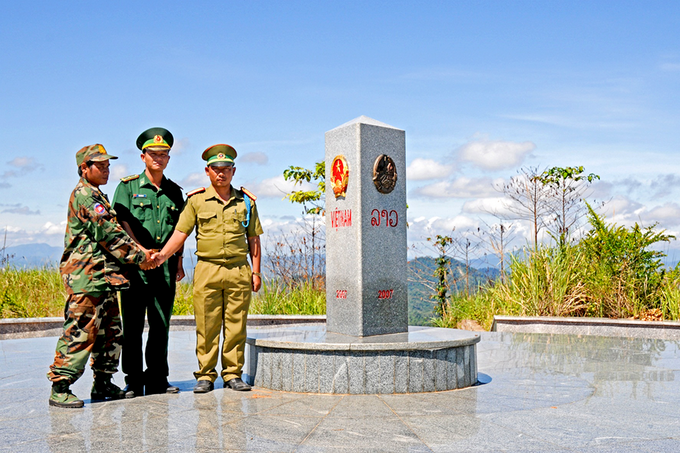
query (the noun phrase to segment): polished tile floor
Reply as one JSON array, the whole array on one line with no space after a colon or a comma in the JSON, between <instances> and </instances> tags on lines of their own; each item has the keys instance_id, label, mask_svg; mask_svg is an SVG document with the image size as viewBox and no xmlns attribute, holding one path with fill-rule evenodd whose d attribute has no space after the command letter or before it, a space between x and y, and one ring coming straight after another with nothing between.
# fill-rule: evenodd
<instances>
[{"instance_id":1,"label":"polished tile floor","mask_svg":"<svg viewBox=\"0 0 680 453\"><path fill-rule=\"evenodd\" d=\"M72 388L86 403L85 409L60 409L47 406L50 385L45 376L56 342L55 337L0 341L0 450L41 452L236 451L384 451L388 452L455 451L511 451L680 452L680 343L672 341L560 335L484 333L478 347L478 363L481 385L469 389L427 394L366 396L298 394L258 389L246 394L223 389L219 380L213 393L193 395L194 333L189 331L172 331L170 344L171 382L182 389L178 395L157 395L127 400L91 404L88 397L92 378L90 369ZM114 380L121 385L124 377L119 372Z\"/></svg>"}]
</instances>

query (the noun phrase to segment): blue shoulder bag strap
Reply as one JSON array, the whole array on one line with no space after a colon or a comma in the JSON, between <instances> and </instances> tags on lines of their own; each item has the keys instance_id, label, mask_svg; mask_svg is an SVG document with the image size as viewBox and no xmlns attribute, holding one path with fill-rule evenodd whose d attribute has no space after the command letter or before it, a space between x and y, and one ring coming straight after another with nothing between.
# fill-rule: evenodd
<instances>
[{"instance_id":1,"label":"blue shoulder bag strap","mask_svg":"<svg viewBox=\"0 0 680 453\"><path fill-rule=\"evenodd\" d=\"M246 220L241 224L245 227L243 228L248 228L250 220L251 202L251 200L249 196L244 193L244 200L246 207Z\"/></svg>"}]
</instances>

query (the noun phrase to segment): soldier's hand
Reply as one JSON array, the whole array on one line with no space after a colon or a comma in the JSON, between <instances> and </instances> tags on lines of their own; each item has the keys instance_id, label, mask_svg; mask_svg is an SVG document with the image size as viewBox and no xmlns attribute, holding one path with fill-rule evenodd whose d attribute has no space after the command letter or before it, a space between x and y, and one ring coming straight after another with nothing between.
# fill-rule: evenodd
<instances>
[{"instance_id":1,"label":"soldier's hand","mask_svg":"<svg viewBox=\"0 0 680 453\"><path fill-rule=\"evenodd\" d=\"M252 282L252 289L254 292L258 292L261 287L261 277L257 275L253 274L251 284Z\"/></svg>"},{"instance_id":2,"label":"soldier's hand","mask_svg":"<svg viewBox=\"0 0 680 453\"><path fill-rule=\"evenodd\" d=\"M153 258L154 253L150 250L146 249L144 249L145 256L145 260L140 264L140 268L143 270L148 270L157 267L157 265Z\"/></svg>"},{"instance_id":3,"label":"soldier's hand","mask_svg":"<svg viewBox=\"0 0 680 453\"><path fill-rule=\"evenodd\" d=\"M156 266L159 266L163 264L167 259L167 257L165 257L162 252L153 253L152 258L156 264Z\"/></svg>"},{"instance_id":4,"label":"soldier's hand","mask_svg":"<svg viewBox=\"0 0 680 453\"><path fill-rule=\"evenodd\" d=\"M182 261L181 263L182 258L180 257L178 264L178 267L176 277L176 281L181 281L185 276L185 272L183 268Z\"/></svg>"}]
</instances>

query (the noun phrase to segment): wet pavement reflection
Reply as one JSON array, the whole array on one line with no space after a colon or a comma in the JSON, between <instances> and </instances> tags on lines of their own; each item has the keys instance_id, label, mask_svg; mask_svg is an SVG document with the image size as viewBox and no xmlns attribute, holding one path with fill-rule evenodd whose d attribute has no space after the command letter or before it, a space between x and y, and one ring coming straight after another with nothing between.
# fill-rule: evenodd
<instances>
[{"instance_id":1,"label":"wet pavement reflection","mask_svg":"<svg viewBox=\"0 0 680 453\"><path fill-rule=\"evenodd\" d=\"M90 370L72 387L75 394L86 400L85 409L61 409L48 407L49 383L45 377L57 338L0 340L0 451L183 451L405 451L680 451L680 386L675 376L680 369L680 346L678 342L653 339L534 334L484 333L477 347L480 385L469 389L425 394L395 395L316 395L255 389L247 394L223 389L219 379L213 392L199 396L192 393L195 362L193 331L172 331L170 344L171 382L182 389L178 395L159 395L94 404L88 400L92 377ZM121 386L124 381L120 372L114 379Z\"/></svg>"}]
</instances>

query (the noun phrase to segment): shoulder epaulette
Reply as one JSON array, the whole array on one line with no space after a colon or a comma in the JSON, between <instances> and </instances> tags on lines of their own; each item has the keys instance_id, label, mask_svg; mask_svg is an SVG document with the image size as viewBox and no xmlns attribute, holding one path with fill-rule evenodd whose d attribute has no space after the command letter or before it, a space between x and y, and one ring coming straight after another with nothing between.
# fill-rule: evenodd
<instances>
[{"instance_id":1,"label":"shoulder epaulette","mask_svg":"<svg viewBox=\"0 0 680 453\"><path fill-rule=\"evenodd\" d=\"M141 176L138 174L134 175L132 175L121 178L121 181L126 183L133 180L137 179Z\"/></svg>"},{"instance_id":2,"label":"shoulder epaulette","mask_svg":"<svg viewBox=\"0 0 680 453\"><path fill-rule=\"evenodd\" d=\"M202 187L191 191L186 194L187 198L188 198L199 193L205 192L206 188Z\"/></svg>"},{"instance_id":3,"label":"shoulder epaulette","mask_svg":"<svg viewBox=\"0 0 680 453\"><path fill-rule=\"evenodd\" d=\"M249 191L243 187L241 187L241 191L251 199L254 201L256 201L257 197Z\"/></svg>"}]
</instances>

